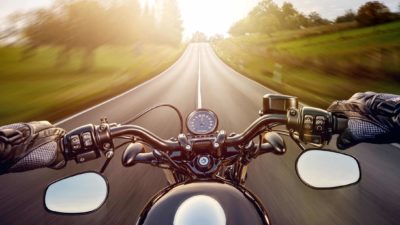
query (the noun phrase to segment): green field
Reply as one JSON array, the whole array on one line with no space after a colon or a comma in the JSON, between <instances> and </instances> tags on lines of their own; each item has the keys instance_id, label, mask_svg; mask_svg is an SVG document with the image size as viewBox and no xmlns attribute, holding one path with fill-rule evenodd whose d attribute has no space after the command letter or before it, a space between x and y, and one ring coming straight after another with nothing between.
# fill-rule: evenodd
<instances>
[{"instance_id":1,"label":"green field","mask_svg":"<svg viewBox=\"0 0 400 225\"><path fill-rule=\"evenodd\" d=\"M317 106L326 107L335 99L346 99L356 92L363 91L389 92L400 94L400 22L395 22L378 26L363 28L358 28L353 24L335 25L292 31L282 32L270 35L251 35L226 39L214 42L213 46L219 57L239 72L273 89L283 93L298 96L303 102Z\"/></svg>"},{"instance_id":2,"label":"green field","mask_svg":"<svg viewBox=\"0 0 400 225\"><path fill-rule=\"evenodd\" d=\"M129 89L161 72L174 63L181 54L184 47L173 48L168 46L153 46L147 45L134 48L103 47L95 52L93 68L86 72L80 72L82 53L77 50L72 52L69 62L61 66L56 65L58 49L54 48L41 48L30 58L22 60L23 47L0 47L0 124L22 121L37 120L46 120L55 121L89 106Z\"/></svg>"}]
</instances>

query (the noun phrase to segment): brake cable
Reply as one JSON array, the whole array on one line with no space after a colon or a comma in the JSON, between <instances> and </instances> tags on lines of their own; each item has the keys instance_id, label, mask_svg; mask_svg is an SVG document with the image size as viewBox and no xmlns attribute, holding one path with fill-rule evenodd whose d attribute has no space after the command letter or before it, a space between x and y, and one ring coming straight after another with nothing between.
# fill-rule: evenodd
<instances>
[{"instance_id":1,"label":"brake cable","mask_svg":"<svg viewBox=\"0 0 400 225\"><path fill-rule=\"evenodd\" d=\"M122 123L123 124L129 124L136 120L140 118L151 111L157 109L157 108L166 107L172 108L177 114L179 118L180 122L180 133L183 133L183 118L181 112L174 106L170 104L161 104L159 105L153 106L146 109L140 113Z\"/></svg>"}]
</instances>

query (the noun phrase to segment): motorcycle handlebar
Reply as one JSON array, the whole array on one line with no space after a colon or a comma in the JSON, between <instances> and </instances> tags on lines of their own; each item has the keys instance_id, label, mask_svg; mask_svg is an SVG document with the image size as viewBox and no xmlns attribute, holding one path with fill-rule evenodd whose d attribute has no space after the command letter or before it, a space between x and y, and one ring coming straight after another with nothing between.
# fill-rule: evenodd
<instances>
[{"instance_id":1,"label":"motorcycle handlebar","mask_svg":"<svg viewBox=\"0 0 400 225\"><path fill-rule=\"evenodd\" d=\"M138 137L143 140L147 143L151 145L153 148L160 149L167 151L176 150L180 148L182 148L181 147L178 141L165 140L159 137L153 133L139 126L133 125L124 125L122 126L111 127L110 130L110 135L112 139L126 135L131 135L137 137Z\"/></svg>"},{"instance_id":2,"label":"motorcycle handlebar","mask_svg":"<svg viewBox=\"0 0 400 225\"><path fill-rule=\"evenodd\" d=\"M155 134L142 127L134 125L111 125L103 123L97 126L90 124L74 129L63 137L62 144L67 159L74 159L79 163L100 157L100 152L103 152L107 157L107 153L113 150L113 140L118 137L131 136L143 140L154 148L162 151L187 150L187 143L182 143L178 140L171 139L166 141ZM300 131L305 142L309 136L304 130L305 124L305 116L313 115L314 121L312 130L317 128L317 120L322 114L330 122L326 124L320 139L322 144L334 133L340 133L347 128L347 119L339 116L333 115L323 110L314 108L308 108L301 110L296 110L296 114L290 111L286 114L269 114L263 115L256 120L240 134L227 137L224 143L225 147L232 147L246 144L265 131L267 126L275 123L283 125L287 125L288 130ZM315 138L315 132L313 132L310 138ZM325 131L326 127L329 131Z\"/></svg>"},{"instance_id":3,"label":"motorcycle handlebar","mask_svg":"<svg viewBox=\"0 0 400 225\"><path fill-rule=\"evenodd\" d=\"M265 131L265 127L271 123L275 123L286 124L287 120L287 116L283 114L268 114L262 116L256 120L246 129L240 134L230 137L229 136L225 142L226 146L235 146L243 144L246 144L255 137Z\"/></svg>"}]
</instances>

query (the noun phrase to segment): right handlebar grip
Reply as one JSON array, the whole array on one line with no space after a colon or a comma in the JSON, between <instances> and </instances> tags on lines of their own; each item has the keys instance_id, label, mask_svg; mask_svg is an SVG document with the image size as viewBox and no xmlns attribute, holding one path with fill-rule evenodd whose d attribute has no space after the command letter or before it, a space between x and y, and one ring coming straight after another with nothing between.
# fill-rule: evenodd
<instances>
[{"instance_id":1,"label":"right handlebar grip","mask_svg":"<svg viewBox=\"0 0 400 225\"><path fill-rule=\"evenodd\" d=\"M348 124L348 118L346 118L342 116L337 115L333 115L333 132L334 134L338 134L342 133L346 128L347 130Z\"/></svg>"}]
</instances>

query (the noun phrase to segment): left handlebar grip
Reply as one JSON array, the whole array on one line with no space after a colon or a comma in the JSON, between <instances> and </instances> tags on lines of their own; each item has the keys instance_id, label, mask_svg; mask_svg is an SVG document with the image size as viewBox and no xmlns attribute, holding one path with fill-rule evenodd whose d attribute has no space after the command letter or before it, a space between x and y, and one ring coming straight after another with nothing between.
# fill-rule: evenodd
<instances>
[{"instance_id":1,"label":"left handlebar grip","mask_svg":"<svg viewBox=\"0 0 400 225\"><path fill-rule=\"evenodd\" d=\"M89 124L76 128L65 135L62 140L63 149L67 160L74 160L78 163L83 163L100 157L100 150L98 147L98 141L96 137L96 127L92 124Z\"/></svg>"}]
</instances>

